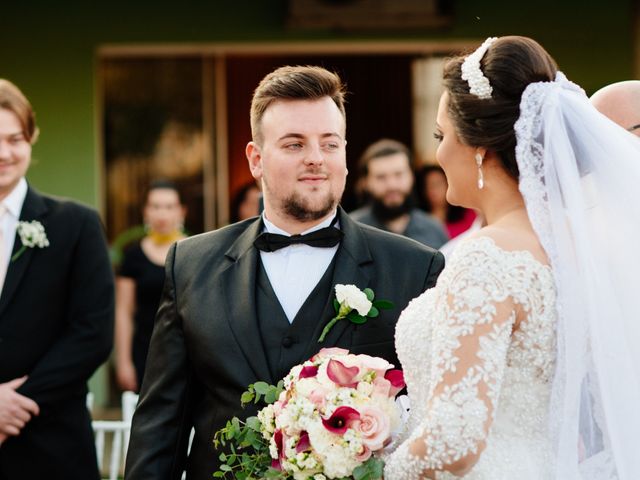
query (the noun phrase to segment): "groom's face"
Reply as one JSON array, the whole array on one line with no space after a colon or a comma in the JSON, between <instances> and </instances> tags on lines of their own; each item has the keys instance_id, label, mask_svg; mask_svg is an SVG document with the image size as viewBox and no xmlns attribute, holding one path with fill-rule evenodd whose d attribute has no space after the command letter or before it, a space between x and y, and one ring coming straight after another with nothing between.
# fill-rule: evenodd
<instances>
[{"instance_id":1,"label":"groom's face","mask_svg":"<svg viewBox=\"0 0 640 480\"><path fill-rule=\"evenodd\" d=\"M276 215L303 221L317 220L325 217L335 209L344 191L347 173L346 162L345 120L334 102L328 96L317 100L278 100L268 107L261 120L262 144L250 142L246 150L253 176L262 182L266 215L269 219Z\"/></svg>"},{"instance_id":2,"label":"groom's face","mask_svg":"<svg viewBox=\"0 0 640 480\"><path fill-rule=\"evenodd\" d=\"M17 115L12 111L0 107L0 199L6 197L16 186L21 178L25 176L31 160L31 145L27 139L23 128Z\"/></svg>"}]
</instances>

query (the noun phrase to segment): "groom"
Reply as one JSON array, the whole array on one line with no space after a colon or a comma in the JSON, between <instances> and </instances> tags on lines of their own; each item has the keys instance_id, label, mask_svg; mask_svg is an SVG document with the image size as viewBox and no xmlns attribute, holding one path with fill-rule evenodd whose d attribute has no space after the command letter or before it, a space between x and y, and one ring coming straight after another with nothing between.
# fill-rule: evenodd
<instances>
[{"instance_id":1,"label":"groom","mask_svg":"<svg viewBox=\"0 0 640 480\"><path fill-rule=\"evenodd\" d=\"M245 148L252 175L263 183L264 213L259 219L252 219L179 242L167 256L165 286L153 334L139 406L134 416L126 470L126 480L179 479L185 467L188 479L211 478L219 463L212 436L232 417L254 413L240 409L240 396L249 384L261 380L275 384L293 366L311 357L322 347L339 346L356 353L381 356L398 365L394 349L394 328L398 315L411 299L433 285L445 262L441 254L410 240L353 222L338 205L346 183L344 87L338 76L319 67L283 67L266 76L254 93L251 108L252 141ZM333 316L332 302L335 284L352 284L373 289L377 298L393 301L396 307L358 327L343 319L335 325L322 344L317 341L325 325ZM192 425L196 434L187 460L187 442Z\"/></svg>"}]
</instances>

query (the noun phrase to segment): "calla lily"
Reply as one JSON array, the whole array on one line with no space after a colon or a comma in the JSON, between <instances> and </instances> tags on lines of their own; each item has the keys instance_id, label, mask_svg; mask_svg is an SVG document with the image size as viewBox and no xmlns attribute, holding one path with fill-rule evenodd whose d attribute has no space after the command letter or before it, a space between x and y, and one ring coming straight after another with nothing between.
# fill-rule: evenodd
<instances>
[{"instance_id":1,"label":"calla lily","mask_svg":"<svg viewBox=\"0 0 640 480\"><path fill-rule=\"evenodd\" d=\"M327 365L327 375L331 381L340 386L353 388L356 387L358 382L355 380L359 372L359 368L357 366L349 367L345 366L342 362L332 359Z\"/></svg>"},{"instance_id":2,"label":"calla lily","mask_svg":"<svg viewBox=\"0 0 640 480\"><path fill-rule=\"evenodd\" d=\"M307 451L311 449L311 445L308 433L306 432L302 432L299 440L297 445L296 446L296 453L299 453Z\"/></svg>"},{"instance_id":3,"label":"calla lily","mask_svg":"<svg viewBox=\"0 0 640 480\"><path fill-rule=\"evenodd\" d=\"M274 433L274 440L276 444L278 453L278 462L284 455L284 446L285 442L284 437L282 430L276 430Z\"/></svg>"},{"instance_id":4,"label":"calla lily","mask_svg":"<svg viewBox=\"0 0 640 480\"><path fill-rule=\"evenodd\" d=\"M394 396L405 387L405 383L403 374L402 370L397 369L393 369L386 372L384 377L390 382L392 387L390 392L390 396Z\"/></svg>"},{"instance_id":5,"label":"calla lily","mask_svg":"<svg viewBox=\"0 0 640 480\"><path fill-rule=\"evenodd\" d=\"M352 424L360 419L360 413L351 407L345 406L341 406L336 409L328 419L322 419L323 426L332 433L342 435L350 428Z\"/></svg>"},{"instance_id":6,"label":"calla lily","mask_svg":"<svg viewBox=\"0 0 640 480\"><path fill-rule=\"evenodd\" d=\"M317 375L318 371L318 366L311 365L313 366L307 366L303 367L299 375L299 379L309 378L314 377Z\"/></svg>"}]
</instances>

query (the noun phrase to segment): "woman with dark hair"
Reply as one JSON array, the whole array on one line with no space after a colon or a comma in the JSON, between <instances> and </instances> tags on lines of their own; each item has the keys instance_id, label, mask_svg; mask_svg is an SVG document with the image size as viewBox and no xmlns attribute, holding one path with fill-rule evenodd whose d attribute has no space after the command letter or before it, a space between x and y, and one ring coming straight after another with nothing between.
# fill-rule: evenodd
<instances>
[{"instance_id":1,"label":"woman with dark hair","mask_svg":"<svg viewBox=\"0 0 640 480\"><path fill-rule=\"evenodd\" d=\"M489 38L473 54L449 60L444 69L444 90L437 115L438 160L448 178L447 201L481 212L488 225L460 243L434 287L412 301L399 318L396 331L396 348L405 374L413 415L386 460L386 480L436 479L629 480L640 478L640 458L637 445L640 432L640 304L637 300L640 224L627 218L640 219L636 190L640 180L640 146L635 137L594 110L584 92L558 71L555 62L539 44L526 37Z\"/></svg>"},{"instance_id":2,"label":"woman with dark hair","mask_svg":"<svg viewBox=\"0 0 640 480\"><path fill-rule=\"evenodd\" d=\"M172 244L184 237L183 226L186 211L177 188L172 182L160 180L152 183L147 192L143 213L146 235L139 241L126 250L116 277L116 326L115 330L116 370L116 378L119 386L124 390L138 392L142 383L150 340L164 282L164 265L167 253Z\"/></svg>"},{"instance_id":3,"label":"woman with dark hair","mask_svg":"<svg viewBox=\"0 0 640 480\"><path fill-rule=\"evenodd\" d=\"M417 171L417 186L419 199L421 208L428 213L439 219L446 228L450 239L453 239L470 228L476 218L476 215L473 210L449 203L446 198L447 187L448 187L446 176L443 169L438 165L425 165Z\"/></svg>"}]
</instances>

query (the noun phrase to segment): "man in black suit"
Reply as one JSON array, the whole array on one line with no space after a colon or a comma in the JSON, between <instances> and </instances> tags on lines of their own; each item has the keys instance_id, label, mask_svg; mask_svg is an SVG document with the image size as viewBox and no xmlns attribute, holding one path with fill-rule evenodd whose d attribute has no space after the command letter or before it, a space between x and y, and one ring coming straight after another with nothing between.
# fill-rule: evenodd
<instances>
[{"instance_id":1,"label":"man in black suit","mask_svg":"<svg viewBox=\"0 0 640 480\"><path fill-rule=\"evenodd\" d=\"M94 211L73 202L57 200L39 193L29 187L24 177L30 163L31 148L38 134L31 105L16 86L0 78L0 444L0 480L87 480L99 478L90 417L86 407L87 381L99 365L109 356L113 335L113 279L101 223Z\"/></svg>"},{"instance_id":2,"label":"man in black suit","mask_svg":"<svg viewBox=\"0 0 640 480\"><path fill-rule=\"evenodd\" d=\"M246 150L252 175L263 184L264 215L180 242L168 254L166 283L153 334L140 403L134 416L126 472L127 480L178 479L186 466L188 479L210 478L218 466L218 454L213 447L213 435L229 418L254 413L240 408L240 397L246 386L259 380L276 383L290 368L314 355L321 347L339 346L354 352L382 356L398 365L394 347L394 328L398 315L411 299L433 285L444 264L442 255L411 240L356 223L338 206L346 181L344 88L338 76L318 67L283 67L266 76L255 91L251 109L252 140ZM394 301L396 308L357 326L346 321L338 322L320 345L318 338L333 314L332 302L335 284L353 284L362 289L371 287L378 298ZM188 435L193 425L196 435L187 461L186 457Z\"/></svg>"}]
</instances>

